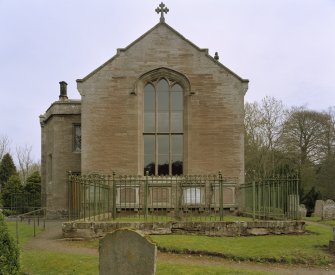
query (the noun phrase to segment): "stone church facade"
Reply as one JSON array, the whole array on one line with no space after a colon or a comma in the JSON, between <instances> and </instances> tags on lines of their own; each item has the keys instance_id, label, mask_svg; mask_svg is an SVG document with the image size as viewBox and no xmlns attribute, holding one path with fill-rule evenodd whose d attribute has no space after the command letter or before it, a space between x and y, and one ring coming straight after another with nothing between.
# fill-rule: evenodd
<instances>
[{"instance_id":1,"label":"stone church facade","mask_svg":"<svg viewBox=\"0 0 335 275\"><path fill-rule=\"evenodd\" d=\"M84 78L77 80L77 87L82 100L68 100L65 82L60 82L61 88L59 100L53 103L40 118L42 133L42 190L45 206L50 210L66 210L68 201L67 188L67 171L85 174L96 173L109 175L113 172L122 175L145 175L146 171L152 176L204 175L222 173L225 177L234 178L237 184L244 182L244 97L248 87L248 80L243 79L220 63L217 56L210 56L207 49L201 49L172 28L161 18L160 22L124 49L118 49L116 55Z\"/></svg>"}]
</instances>

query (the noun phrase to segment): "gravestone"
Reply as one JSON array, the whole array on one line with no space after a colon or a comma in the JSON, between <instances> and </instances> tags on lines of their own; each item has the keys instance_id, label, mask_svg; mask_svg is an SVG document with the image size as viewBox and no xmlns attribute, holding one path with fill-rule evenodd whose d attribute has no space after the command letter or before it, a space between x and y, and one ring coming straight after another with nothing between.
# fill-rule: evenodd
<instances>
[{"instance_id":1,"label":"gravestone","mask_svg":"<svg viewBox=\"0 0 335 275\"><path fill-rule=\"evenodd\" d=\"M333 241L332 239L329 243L329 248L331 252L335 253L335 226L333 229Z\"/></svg>"},{"instance_id":2,"label":"gravestone","mask_svg":"<svg viewBox=\"0 0 335 275\"><path fill-rule=\"evenodd\" d=\"M99 267L100 275L153 275L156 271L157 246L138 233L128 229L120 229L108 234L100 241L99 252Z\"/></svg>"},{"instance_id":3,"label":"gravestone","mask_svg":"<svg viewBox=\"0 0 335 275\"><path fill-rule=\"evenodd\" d=\"M299 204L298 206L299 201L299 197L297 196L298 195L292 194L288 196L288 217L291 219L297 219L299 214L298 212Z\"/></svg>"},{"instance_id":4,"label":"gravestone","mask_svg":"<svg viewBox=\"0 0 335 275\"><path fill-rule=\"evenodd\" d=\"M322 200L316 200L314 210L314 216L322 218L320 217L323 217L323 213L324 201Z\"/></svg>"},{"instance_id":5,"label":"gravestone","mask_svg":"<svg viewBox=\"0 0 335 275\"><path fill-rule=\"evenodd\" d=\"M298 207L299 217L302 218L306 217L307 215L307 210L304 204L300 204Z\"/></svg>"},{"instance_id":6,"label":"gravestone","mask_svg":"<svg viewBox=\"0 0 335 275\"><path fill-rule=\"evenodd\" d=\"M324 205L323 210L323 219L327 220L334 219L335 219L335 202L332 200L327 200Z\"/></svg>"}]
</instances>

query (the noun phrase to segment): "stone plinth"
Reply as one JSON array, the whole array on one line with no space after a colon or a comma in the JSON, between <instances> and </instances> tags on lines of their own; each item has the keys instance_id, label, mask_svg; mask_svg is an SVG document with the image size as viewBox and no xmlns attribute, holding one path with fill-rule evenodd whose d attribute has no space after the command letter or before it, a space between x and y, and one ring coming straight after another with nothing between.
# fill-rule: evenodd
<instances>
[{"instance_id":1,"label":"stone plinth","mask_svg":"<svg viewBox=\"0 0 335 275\"><path fill-rule=\"evenodd\" d=\"M94 222L76 221L63 223L63 238L97 238L105 236L108 232L112 232L117 229L124 228L131 228L142 233L159 235L176 234L197 235L214 236L218 237L223 236L247 236L264 235L295 234L301 234L305 232L305 221L276 221L272 220L272 221L227 222L223 221L203 222L180 221L174 222Z\"/></svg>"}]
</instances>

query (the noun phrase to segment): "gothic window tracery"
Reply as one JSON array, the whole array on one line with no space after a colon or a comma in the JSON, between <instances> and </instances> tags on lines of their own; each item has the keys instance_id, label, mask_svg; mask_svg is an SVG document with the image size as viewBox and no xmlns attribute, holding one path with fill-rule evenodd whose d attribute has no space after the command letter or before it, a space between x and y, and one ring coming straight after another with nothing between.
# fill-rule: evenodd
<instances>
[{"instance_id":1,"label":"gothic window tracery","mask_svg":"<svg viewBox=\"0 0 335 275\"><path fill-rule=\"evenodd\" d=\"M144 119L143 123L144 155L144 174L148 171L150 175L179 175L183 174L183 138L184 134L183 117L183 109L184 103L183 101L184 91L181 85L172 79L160 78L156 80L147 82L144 88Z\"/></svg>"}]
</instances>

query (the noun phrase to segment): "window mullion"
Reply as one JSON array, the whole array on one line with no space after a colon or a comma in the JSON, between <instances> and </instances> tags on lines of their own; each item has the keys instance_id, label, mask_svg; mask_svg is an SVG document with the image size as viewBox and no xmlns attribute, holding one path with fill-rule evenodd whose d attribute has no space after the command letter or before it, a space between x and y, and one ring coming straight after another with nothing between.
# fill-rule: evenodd
<instances>
[{"instance_id":1,"label":"window mullion","mask_svg":"<svg viewBox=\"0 0 335 275\"><path fill-rule=\"evenodd\" d=\"M157 175L158 175L158 144L157 139L158 141L157 133L158 125L158 118L157 120L158 112L157 108L158 102L158 96L156 83L154 87L155 93L155 127L155 153L154 151L155 157L154 155L155 161L155 169L154 174Z\"/></svg>"},{"instance_id":2,"label":"window mullion","mask_svg":"<svg viewBox=\"0 0 335 275\"><path fill-rule=\"evenodd\" d=\"M168 157L169 165L169 175L172 175L172 163L171 154L172 156L171 149L172 151L171 144L172 146L171 139L171 86L169 86L169 92L168 90L169 96L169 103L168 107L169 119L169 134L168 132L169 138L169 159Z\"/></svg>"}]
</instances>

